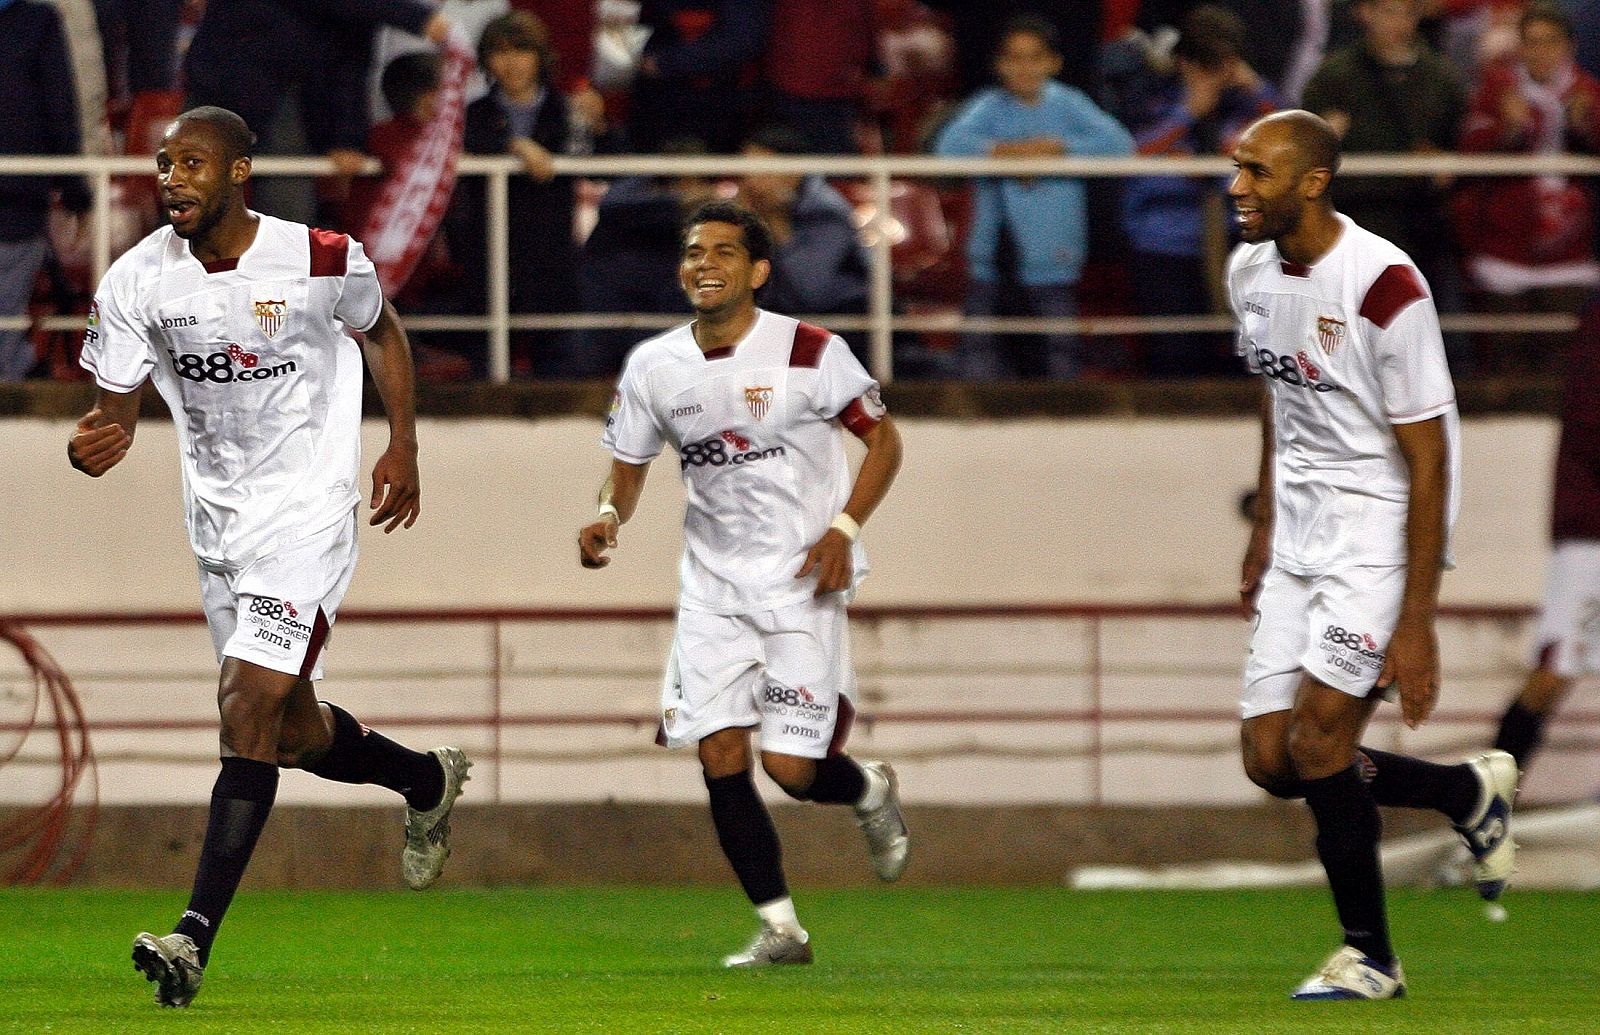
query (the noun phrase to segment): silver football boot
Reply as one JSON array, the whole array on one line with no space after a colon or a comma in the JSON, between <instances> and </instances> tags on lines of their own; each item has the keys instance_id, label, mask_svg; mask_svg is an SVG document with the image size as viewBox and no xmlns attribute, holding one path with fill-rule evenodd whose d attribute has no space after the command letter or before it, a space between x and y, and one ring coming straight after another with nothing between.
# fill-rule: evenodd
<instances>
[{"instance_id":1,"label":"silver football boot","mask_svg":"<svg viewBox=\"0 0 1600 1035\"><path fill-rule=\"evenodd\" d=\"M419 811L407 806L405 816L405 844L402 855L402 875L406 884L413 890L424 890L436 880L450 854L448 818L465 782L470 779L468 772L472 764L460 749L453 747L438 747L428 752L440 761L444 777L444 790L439 804L431 810Z\"/></svg>"},{"instance_id":2,"label":"silver football boot","mask_svg":"<svg viewBox=\"0 0 1600 1035\"><path fill-rule=\"evenodd\" d=\"M858 763L863 770L886 779L888 788L883 801L876 808L855 810L856 821L866 837L874 870L881 880L894 881L900 877L907 865L909 846L909 834L901 812L896 774L889 764L881 761L862 761Z\"/></svg>"},{"instance_id":3,"label":"silver football boot","mask_svg":"<svg viewBox=\"0 0 1600 1035\"><path fill-rule=\"evenodd\" d=\"M804 940L793 934L764 924L761 931L746 949L740 953L725 957L723 963L726 968L754 968L775 965L802 965L813 963L813 953L808 938Z\"/></svg>"},{"instance_id":4,"label":"silver football boot","mask_svg":"<svg viewBox=\"0 0 1600 1035\"><path fill-rule=\"evenodd\" d=\"M186 935L176 933L158 937L142 931L135 939L132 949L132 958L136 969L145 975L146 980L156 983L155 999L160 1006L186 1008L198 993L204 978L196 944Z\"/></svg>"}]
</instances>

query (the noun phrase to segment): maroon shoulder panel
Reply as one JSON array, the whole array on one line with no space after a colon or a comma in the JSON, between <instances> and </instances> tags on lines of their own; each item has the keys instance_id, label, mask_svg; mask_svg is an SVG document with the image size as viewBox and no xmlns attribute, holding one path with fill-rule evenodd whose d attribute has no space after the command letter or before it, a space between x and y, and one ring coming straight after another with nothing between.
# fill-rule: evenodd
<instances>
[{"instance_id":1,"label":"maroon shoulder panel","mask_svg":"<svg viewBox=\"0 0 1600 1035\"><path fill-rule=\"evenodd\" d=\"M1416 271L1411 266L1396 264L1387 267L1368 289L1358 315L1385 330L1396 316L1407 306L1413 302L1426 297L1426 292Z\"/></svg>"},{"instance_id":2,"label":"maroon shoulder panel","mask_svg":"<svg viewBox=\"0 0 1600 1035\"><path fill-rule=\"evenodd\" d=\"M314 228L308 228L310 240L310 277L329 276L344 276L347 268L348 238L345 234Z\"/></svg>"},{"instance_id":3,"label":"maroon shoulder panel","mask_svg":"<svg viewBox=\"0 0 1600 1035\"><path fill-rule=\"evenodd\" d=\"M801 322L797 324L789 363L790 367L819 367L823 351L831 336L830 332L820 327Z\"/></svg>"}]
</instances>

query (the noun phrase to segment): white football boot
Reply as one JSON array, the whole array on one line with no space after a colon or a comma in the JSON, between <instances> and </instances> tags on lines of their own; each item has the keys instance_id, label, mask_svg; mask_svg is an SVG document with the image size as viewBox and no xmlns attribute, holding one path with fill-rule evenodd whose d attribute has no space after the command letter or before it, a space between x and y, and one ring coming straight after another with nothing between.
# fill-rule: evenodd
<instances>
[{"instance_id":1,"label":"white football boot","mask_svg":"<svg viewBox=\"0 0 1600 1035\"><path fill-rule=\"evenodd\" d=\"M472 764L458 748L440 747L429 751L439 762L444 774L444 790L439 804L430 810L420 811L407 806L405 814L405 844L402 855L402 875L406 884L413 890L424 890L436 880L450 854L448 818L465 782L470 779L468 772Z\"/></svg>"},{"instance_id":2,"label":"white football boot","mask_svg":"<svg viewBox=\"0 0 1600 1035\"><path fill-rule=\"evenodd\" d=\"M200 963L197 946L189 936L175 933L159 937L143 931L135 939L132 949L132 958L136 969L145 975L146 980L156 983L155 999L160 1006L186 1008L199 992L203 979L203 969Z\"/></svg>"},{"instance_id":3,"label":"white football boot","mask_svg":"<svg viewBox=\"0 0 1600 1035\"><path fill-rule=\"evenodd\" d=\"M1372 1000L1402 998L1405 993L1405 981L1402 969L1398 959L1387 969L1356 949L1346 945L1330 956L1319 971L1299 986L1291 995L1292 999L1303 1001L1334 1000Z\"/></svg>"},{"instance_id":4,"label":"white football boot","mask_svg":"<svg viewBox=\"0 0 1600 1035\"><path fill-rule=\"evenodd\" d=\"M1480 804L1468 820L1453 828L1461 835L1473 857L1473 880L1480 896L1487 901L1496 901L1503 892L1514 869L1516 845L1511 835L1511 817L1520 774L1513 756L1502 750L1490 750L1467 761L1477 775L1481 789Z\"/></svg>"},{"instance_id":5,"label":"white football boot","mask_svg":"<svg viewBox=\"0 0 1600 1035\"><path fill-rule=\"evenodd\" d=\"M725 957L723 963L726 968L754 968L775 965L802 965L813 963L813 953L808 938L803 932L799 935L764 924L761 931L746 949L740 953Z\"/></svg>"},{"instance_id":6,"label":"white football boot","mask_svg":"<svg viewBox=\"0 0 1600 1035\"><path fill-rule=\"evenodd\" d=\"M908 861L909 834L901 812L896 774L890 765L881 761L860 761L859 765L866 772L877 775L887 782L887 790L883 800L876 808L855 810L856 821L866 837L874 870L882 881L895 881L903 872Z\"/></svg>"}]
</instances>

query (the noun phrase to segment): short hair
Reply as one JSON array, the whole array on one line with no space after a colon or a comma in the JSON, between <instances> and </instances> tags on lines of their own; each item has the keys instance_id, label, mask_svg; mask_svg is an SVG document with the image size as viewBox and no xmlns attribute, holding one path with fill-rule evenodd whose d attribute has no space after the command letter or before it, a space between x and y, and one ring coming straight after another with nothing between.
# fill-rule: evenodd
<instances>
[{"instance_id":1,"label":"short hair","mask_svg":"<svg viewBox=\"0 0 1600 1035\"><path fill-rule=\"evenodd\" d=\"M1553 25L1569 43L1574 40L1574 30L1571 17L1561 6L1548 0L1535 0L1525 8L1518 21L1519 34L1525 34L1531 23L1542 22Z\"/></svg>"},{"instance_id":2,"label":"short hair","mask_svg":"<svg viewBox=\"0 0 1600 1035\"><path fill-rule=\"evenodd\" d=\"M1341 158L1341 140L1334 128L1320 115L1301 109L1289 109L1272 113L1257 120L1256 125L1271 123L1283 127L1295 152L1303 160L1299 173L1319 168L1326 168L1332 173L1337 173Z\"/></svg>"},{"instance_id":3,"label":"short hair","mask_svg":"<svg viewBox=\"0 0 1600 1035\"><path fill-rule=\"evenodd\" d=\"M380 79L381 92L390 110L396 114L410 114L422 97L438 89L441 75L441 62L437 54L426 50L400 55L385 66Z\"/></svg>"},{"instance_id":4,"label":"short hair","mask_svg":"<svg viewBox=\"0 0 1600 1035\"><path fill-rule=\"evenodd\" d=\"M229 161L251 157L257 139L241 116L227 109L210 105L205 105L190 109L177 116L175 123L200 122L214 129L221 140Z\"/></svg>"},{"instance_id":5,"label":"short hair","mask_svg":"<svg viewBox=\"0 0 1600 1035\"><path fill-rule=\"evenodd\" d=\"M1172 49L1173 55L1206 69L1215 69L1228 62L1243 57L1247 35L1245 23L1234 11L1212 4L1203 4L1194 8L1183 18L1178 38Z\"/></svg>"},{"instance_id":6,"label":"short hair","mask_svg":"<svg viewBox=\"0 0 1600 1035\"><path fill-rule=\"evenodd\" d=\"M1051 53L1059 56L1062 52L1062 46L1060 32L1052 22L1038 15L1032 14L1023 14L1012 17L1005 22L996 38L995 51L999 52L1011 36L1022 34L1035 36Z\"/></svg>"},{"instance_id":7,"label":"short hair","mask_svg":"<svg viewBox=\"0 0 1600 1035\"><path fill-rule=\"evenodd\" d=\"M741 229L744 244L752 261L770 261L772 250L771 234L764 220L751 209L732 201L714 201L702 205L692 213L683 225L682 244L686 248L688 235L697 226L711 222L729 223Z\"/></svg>"},{"instance_id":8,"label":"short hair","mask_svg":"<svg viewBox=\"0 0 1600 1035\"><path fill-rule=\"evenodd\" d=\"M508 50L534 51L538 57L540 84L545 85L552 81L556 59L550 43L549 31L544 22L531 12L515 10L489 21L478 40L477 53L479 65L487 75L489 57L495 53Z\"/></svg>"},{"instance_id":9,"label":"short hair","mask_svg":"<svg viewBox=\"0 0 1600 1035\"><path fill-rule=\"evenodd\" d=\"M807 139L801 132L788 125L775 123L765 125L752 132L745 142L746 146L755 146L778 155L802 155L810 153L811 148Z\"/></svg>"}]
</instances>

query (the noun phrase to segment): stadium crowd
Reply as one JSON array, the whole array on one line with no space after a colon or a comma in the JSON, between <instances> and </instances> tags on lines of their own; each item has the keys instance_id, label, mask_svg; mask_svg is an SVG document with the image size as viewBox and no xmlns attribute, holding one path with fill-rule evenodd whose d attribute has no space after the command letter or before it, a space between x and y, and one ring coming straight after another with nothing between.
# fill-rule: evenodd
<instances>
[{"instance_id":1,"label":"stadium crowd","mask_svg":"<svg viewBox=\"0 0 1600 1035\"><path fill-rule=\"evenodd\" d=\"M191 105L216 104L241 113L259 138L257 154L326 155L338 173L314 181L260 178L250 200L259 211L360 234L383 183L361 171L370 157L391 171L441 110L442 44L455 33L477 59L465 96L463 151L521 160L508 197L512 313L688 312L674 279L682 215L710 197L737 195L774 227L774 273L761 302L786 313L865 313L869 276L858 216L871 201L862 184L816 176L634 177L608 182L554 175L553 157L590 154L1228 155L1244 125L1265 112L1300 105L1331 120L1349 152L1600 153L1600 5L1572 0L1102 0L1001 0L979 5L937 0L0 0L0 154L150 153L169 118ZM1175 316L1225 313L1220 270L1236 238L1220 178L1144 176L1122 179L1008 178L906 182L895 195L907 239L894 247L896 311L1056 317L1097 314ZM1350 177L1337 181L1338 209L1408 251L1425 274L1441 311L1574 313L1600 280L1593 186L1579 178ZM896 375L968 379L1242 375L1226 334L1176 333L1135 338L971 335L896 339ZM88 190L76 177L0 176L0 317L83 312L89 286ZM485 180L467 175L396 303L404 314L481 315L486 309ZM582 330L514 333L513 375L556 379L614 377L635 332ZM1554 370L1561 343L1528 335L1484 335L1447 339L1456 375ZM77 335L0 328L0 380L77 377ZM487 368L483 333L419 334L419 372L426 380L480 378ZM162 221L151 177L118 177L113 200L113 251L127 247Z\"/></svg>"}]
</instances>

